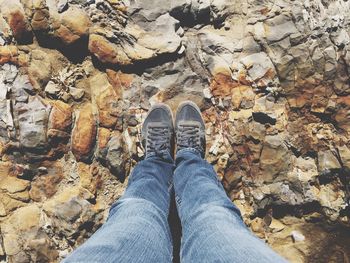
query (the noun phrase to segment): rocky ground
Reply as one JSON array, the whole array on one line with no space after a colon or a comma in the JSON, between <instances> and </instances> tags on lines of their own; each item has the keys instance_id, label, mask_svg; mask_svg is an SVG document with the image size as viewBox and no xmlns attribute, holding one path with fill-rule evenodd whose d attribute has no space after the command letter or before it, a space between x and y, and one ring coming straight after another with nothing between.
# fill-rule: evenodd
<instances>
[{"instance_id":1,"label":"rocky ground","mask_svg":"<svg viewBox=\"0 0 350 263\"><path fill-rule=\"evenodd\" d=\"M122 195L131 169L144 154L139 138L140 126L147 110L156 102L165 102L175 110L179 102L189 98L200 106L207 124L207 158L214 166L231 199L241 210L247 225L278 252L292 262L350 262L350 256L350 141L350 88L349 84L350 56L350 2L346 0L187 0L162 1L158 0L0 0L0 225L0 262L57 262L90 236L105 221L110 204Z\"/></svg>"}]
</instances>

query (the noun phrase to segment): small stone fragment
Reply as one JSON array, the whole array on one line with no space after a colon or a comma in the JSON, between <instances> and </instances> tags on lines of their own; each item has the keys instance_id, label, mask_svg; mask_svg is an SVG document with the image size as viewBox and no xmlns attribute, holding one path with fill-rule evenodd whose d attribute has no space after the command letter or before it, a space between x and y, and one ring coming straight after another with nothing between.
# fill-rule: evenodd
<instances>
[{"instance_id":1,"label":"small stone fragment","mask_svg":"<svg viewBox=\"0 0 350 263\"><path fill-rule=\"evenodd\" d=\"M301 233L298 231L295 230L291 232L291 237L292 235L293 242L301 242L305 240L305 236Z\"/></svg>"}]
</instances>

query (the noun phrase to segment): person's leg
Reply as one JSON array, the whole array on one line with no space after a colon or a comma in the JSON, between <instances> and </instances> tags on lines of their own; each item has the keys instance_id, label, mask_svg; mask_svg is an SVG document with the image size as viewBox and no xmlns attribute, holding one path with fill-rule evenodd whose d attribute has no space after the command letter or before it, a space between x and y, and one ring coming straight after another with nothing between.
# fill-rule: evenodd
<instances>
[{"instance_id":1,"label":"person's leg","mask_svg":"<svg viewBox=\"0 0 350 263\"><path fill-rule=\"evenodd\" d=\"M170 189L174 167L173 159L170 154L170 138L172 135L172 125L171 112L169 118L169 110L164 106L157 107L146 118L144 126L152 120L150 127L155 123L157 128L148 127L148 130L143 131L146 147L146 158L135 167L129 179L129 183L124 195L111 207L109 216L105 224L87 241L63 261L64 262L164 262L172 262L172 241L168 221L168 217L170 201ZM166 127L169 123L165 125L160 115L171 120L171 127Z\"/></svg>"},{"instance_id":2,"label":"person's leg","mask_svg":"<svg viewBox=\"0 0 350 263\"><path fill-rule=\"evenodd\" d=\"M244 224L241 218L239 210L235 207L227 196L212 166L202 158L205 151L204 124L201 119L200 114L197 117L195 112L200 110L192 104L180 106L176 117L175 126L178 150L176 158L176 167L173 179L177 206L182 226L181 262L240 262L244 263L255 262L286 262L283 258L278 255L263 242L251 233ZM186 118L191 120L190 124L185 122ZM202 138L199 141L195 136ZM191 124L193 128L191 133Z\"/></svg>"}]
</instances>

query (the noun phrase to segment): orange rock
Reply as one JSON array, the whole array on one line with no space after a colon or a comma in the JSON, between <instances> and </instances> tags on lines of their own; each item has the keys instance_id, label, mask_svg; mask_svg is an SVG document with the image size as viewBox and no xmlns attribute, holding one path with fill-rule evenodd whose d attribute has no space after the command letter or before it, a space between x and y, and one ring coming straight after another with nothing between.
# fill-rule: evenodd
<instances>
[{"instance_id":1,"label":"orange rock","mask_svg":"<svg viewBox=\"0 0 350 263\"><path fill-rule=\"evenodd\" d=\"M93 195L97 194L96 193L96 182L92 173L92 169L90 169L90 165L89 165L79 162L78 165L78 172L80 180L80 185L81 187L86 189L87 190Z\"/></svg>"},{"instance_id":2,"label":"orange rock","mask_svg":"<svg viewBox=\"0 0 350 263\"><path fill-rule=\"evenodd\" d=\"M52 105L52 109L50 113L49 120L49 124L48 128L50 129L54 129L68 132L70 129L72 122L72 110L70 105L58 100L57 101L53 101L49 103Z\"/></svg>"},{"instance_id":3,"label":"orange rock","mask_svg":"<svg viewBox=\"0 0 350 263\"><path fill-rule=\"evenodd\" d=\"M20 42L24 42L31 41L32 39L32 31L28 21L27 21L25 12L21 4L18 0L13 0L9 1L0 1L0 9L3 17L4 17L12 31L14 36L16 40Z\"/></svg>"},{"instance_id":4,"label":"orange rock","mask_svg":"<svg viewBox=\"0 0 350 263\"><path fill-rule=\"evenodd\" d=\"M104 90L96 97L96 101L99 111L99 124L104 127L109 128L110 128L114 127L117 121L117 116L121 113L118 110L117 106L118 98L115 93L112 87L110 86L109 86Z\"/></svg>"},{"instance_id":5,"label":"orange rock","mask_svg":"<svg viewBox=\"0 0 350 263\"><path fill-rule=\"evenodd\" d=\"M87 104L79 111L72 134L72 143L71 148L74 155L78 161L85 160L89 159L92 150L95 143L96 137L96 121L93 113L91 104Z\"/></svg>"},{"instance_id":6,"label":"orange rock","mask_svg":"<svg viewBox=\"0 0 350 263\"><path fill-rule=\"evenodd\" d=\"M117 63L117 52L110 42L102 36L95 34L91 34L89 38L89 51L97 57L101 62L106 63Z\"/></svg>"},{"instance_id":7,"label":"orange rock","mask_svg":"<svg viewBox=\"0 0 350 263\"><path fill-rule=\"evenodd\" d=\"M122 90L124 90L129 89L132 83L133 79L133 75L131 74L126 74L121 72L108 69L106 71L108 79L108 80L113 87L118 96L121 97L122 95Z\"/></svg>"},{"instance_id":8,"label":"orange rock","mask_svg":"<svg viewBox=\"0 0 350 263\"><path fill-rule=\"evenodd\" d=\"M0 46L0 64L11 63L18 65L18 50L16 46Z\"/></svg>"},{"instance_id":9,"label":"orange rock","mask_svg":"<svg viewBox=\"0 0 350 263\"><path fill-rule=\"evenodd\" d=\"M105 149L110 138L111 134L110 130L102 127L100 128L98 128L98 146L99 150Z\"/></svg>"},{"instance_id":10,"label":"orange rock","mask_svg":"<svg viewBox=\"0 0 350 263\"><path fill-rule=\"evenodd\" d=\"M230 96L233 89L236 87L240 85L237 81L233 80L231 76L231 73L227 71L223 71L215 74L213 80L212 78L210 86L212 94L217 97L223 97Z\"/></svg>"}]
</instances>

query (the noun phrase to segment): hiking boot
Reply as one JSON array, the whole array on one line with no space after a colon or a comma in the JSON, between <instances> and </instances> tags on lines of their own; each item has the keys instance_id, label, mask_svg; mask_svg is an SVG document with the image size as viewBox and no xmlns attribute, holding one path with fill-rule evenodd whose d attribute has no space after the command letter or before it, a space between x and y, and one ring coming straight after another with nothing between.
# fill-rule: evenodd
<instances>
[{"instance_id":1,"label":"hiking boot","mask_svg":"<svg viewBox=\"0 0 350 263\"><path fill-rule=\"evenodd\" d=\"M206 142L205 137L205 125L201 115L201 111L196 104L190 101L185 101L179 105L176 115L175 124L176 141L177 151L188 148L192 148L197 150L201 155L204 159Z\"/></svg>"},{"instance_id":2,"label":"hiking boot","mask_svg":"<svg viewBox=\"0 0 350 263\"><path fill-rule=\"evenodd\" d=\"M162 155L166 150L172 155L173 135L173 119L171 109L165 104L159 103L161 104L154 105L149 111L143 124L141 133L143 146L145 149L145 157L152 155Z\"/></svg>"}]
</instances>

